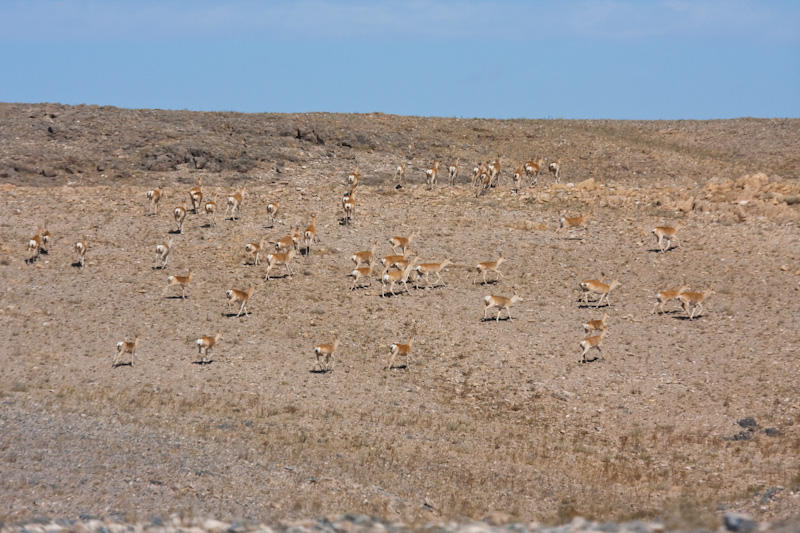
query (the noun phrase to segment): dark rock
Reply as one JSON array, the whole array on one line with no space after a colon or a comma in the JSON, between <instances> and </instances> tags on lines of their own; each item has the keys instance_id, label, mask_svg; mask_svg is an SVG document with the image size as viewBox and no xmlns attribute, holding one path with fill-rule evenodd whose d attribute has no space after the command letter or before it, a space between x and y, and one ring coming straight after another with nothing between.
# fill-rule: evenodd
<instances>
[{"instance_id":1,"label":"dark rock","mask_svg":"<svg viewBox=\"0 0 800 533\"><path fill-rule=\"evenodd\" d=\"M759 427L755 420L751 417L747 417L738 421L738 425L743 428L753 431Z\"/></svg>"},{"instance_id":2,"label":"dark rock","mask_svg":"<svg viewBox=\"0 0 800 533\"><path fill-rule=\"evenodd\" d=\"M55 169L51 167L45 167L42 171L42 175L46 177L56 177L57 173Z\"/></svg>"},{"instance_id":3,"label":"dark rock","mask_svg":"<svg viewBox=\"0 0 800 533\"><path fill-rule=\"evenodd\" d=\"M745 515L737 513L728 513L724 515L723 521L727 531L743 533L749 533L754 531L756 526L755 522Z\"/></svg>"},{"instance_id":4,"label":"dark rock","mask_svg":"<svg viewBox=\"0 0 800 533\"><path fill-rule=\"evenodd\" d=\"M775 428L766 428L762 430L762 433L766 434L768 436L781 436L782 434L783 433Z\"/></svg>"}]
</instances>

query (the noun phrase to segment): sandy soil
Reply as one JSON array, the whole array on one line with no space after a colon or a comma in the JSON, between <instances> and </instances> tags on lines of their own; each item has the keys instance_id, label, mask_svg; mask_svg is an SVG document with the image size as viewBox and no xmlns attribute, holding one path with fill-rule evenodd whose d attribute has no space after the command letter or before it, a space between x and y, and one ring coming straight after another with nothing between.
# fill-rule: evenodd
<instances>
[{"instance_id":1,"label":"sandy soil","mask_svg":"<svg viewBox=\"0 0 800 533\"><path fill-rule=\"evenodd\" d=\"M498 511L518 521L565 522L578 515L597 520L664 519L671 525L716 527L721 512L743 511L760 520L796 519L800 489L798 406L800 318L800 120L748 120L700 122L500 121L357 115L250 115L5 104L0 109L0 365L0 522L35 517L117 516L137 521L170 514L270 521L345 512L373 514L407 522L477 519ZM379 241L378 256L390 254L389 238L413 232L412 249L425 261L453 260L441 275L447 284L382 298L380 282L351 291L352 254ZM246 184L245 210L239 221L189 214L164 270L155 268L155 247L176 230L171 209L179 204L200 175L206 196L225 195ZM245 243L277 239L308 225L315 212L320 242L292 260L293 275L264 281L266 267L251 265ZM685 285L699 291L714 286L700 317L690 321L673 301L664 315L652 314L656 292ZM564 161L560 185L544 172L536 186L510 191L512 170L531 157ZM581 363L582 323L608 312L609 335L589 363ZM472 165L504 156L500 185L478 198L469 183ZM458 184L427 190L423 171L436 159L461 162ZM596 278L623 282L600 309L580 302L580 281ZM510 309L513 320L482 320L484 296L514 292L524 298ZM361 173L354 224L342 225L341 196L356 162ZM341 336L333 372L315 372L313 346ZM224 291L256 286L246 317L229 316ZM47 253L30 262L26 243L46 220L54 239ZM679 222L680 245L661 254L650 229ZM411 362L385 370L389 346L415 337ZM475 271L477 262L493 260L503 252L502 280L484 285ZM116 343L140 335L137 358L112 367ZM195 339L223 332L209 364L200 364ZM591 214L586 230L558 231L560 214ZM160 184L167 190L157 215L149 216L145 192ZM190 271L195 276L184 300L166 278ZM88 235L86 266L77 267L73 244ZM393 170L402 160L408 163L406 186L396 189ZM277 199L281 207L275 227L267 227L266 204Z\"/></svg>"}]
</instances>

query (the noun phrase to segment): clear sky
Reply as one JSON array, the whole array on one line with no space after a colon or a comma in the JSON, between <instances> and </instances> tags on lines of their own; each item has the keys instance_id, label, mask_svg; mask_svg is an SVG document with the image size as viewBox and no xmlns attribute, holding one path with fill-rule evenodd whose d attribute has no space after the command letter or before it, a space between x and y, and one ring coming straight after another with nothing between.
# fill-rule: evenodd
<instances>
[{"instance_id":1,"label":"clear sky","mask_svg":"<svg viewBox=\"0 0 800 533\"><path fill-rule=\"evenodd\" d=\"M113 105L117 107L256 112L380 112L407 115L506 118L706 119L742 117L800 117L800 0L410 0L406 1L334 0L265 1L249 0L0 0L0 102L11 102Z\"/></svg>"}]
</instances>

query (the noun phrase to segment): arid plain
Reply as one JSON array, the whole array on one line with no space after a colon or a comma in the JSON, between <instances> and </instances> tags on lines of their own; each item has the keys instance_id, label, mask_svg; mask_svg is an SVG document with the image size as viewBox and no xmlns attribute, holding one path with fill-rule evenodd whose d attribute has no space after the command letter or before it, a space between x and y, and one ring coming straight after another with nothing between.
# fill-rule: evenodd
<instances>
[{"instance_id":1,"label":"arid plain","mask_svg":"<svg viewBox=\"0 0 800 533\"><path fill-rule=\"evenodd\" d=\"M491 514L510 521L562 523L577 515L599 520L662 519L672 527L716 527L723 511L743 511L762 521L800 518L800 120L652 121L497 120L325 114L276 115L118 109L87 106L0 104L0 523L37 517L117 516L135 521L173 514L268 521L350 512L372 514L411 523L479 519ZM441 273L446 286L409 285L409 291L382 298L380 281L351 291L352 254L378 242L377 256L392 254L389 239L413 233L412 250L424 261L453 260ZM293 276L277 266L265 282L266 264L252 265L245 244L279 239L309 224L316 213L319 242L292 260ZM713 287L700 316L690 321L674 300L663 314L653 313L656 292L685 285L698 292ZM201 176L206 199L218 193L218 219L189 212L180 235L172 215ZM525 160L563 161L560 184L546 171L514 193L510 176ZM607 311L608 334L587 363L580 362L583 324ZM622 283L601 308L581 303L580 281L595 278ZM494 160L503 156L498 186L478 196L470 183L473 165ZM484 296L510 295L515 291L523 298L511 307L512 320L482 320ZM356 163L360 173L353 223L342 225L342 196ZM255 287L246 316L229 316L225 290ZM313 347L340 337L332 372L316 372ZM680 222L680 245L660 252L651 228ZM30 262L27 242L45 222L53 236L47 253ZM483 284L475 265L504 256L500 281ZM390 346L414 336L411 358L386 369ZM240 220L224 216L227 195L246 187ZM125 353L114 368L115 345L138 334L137 359ZM184 300L166 278L191 271L194 277ZM584 229L558 230L561 214L590 216ZM196 338L224 333L201 365ZM146 192L161 185L165 192L157 215L150 215ZM156 269L155 248L173 237L167 268ZM427 188L424 170L441 160L439 184ZM455 160L461 166L455 187L447 185L446 166ZM88 248L82 269L73 248L86 235ZM405 186L396 187L395 168L406 162ZM269 227L267 204L280 203L274 227Z\"/></svg>"}]
</instances>

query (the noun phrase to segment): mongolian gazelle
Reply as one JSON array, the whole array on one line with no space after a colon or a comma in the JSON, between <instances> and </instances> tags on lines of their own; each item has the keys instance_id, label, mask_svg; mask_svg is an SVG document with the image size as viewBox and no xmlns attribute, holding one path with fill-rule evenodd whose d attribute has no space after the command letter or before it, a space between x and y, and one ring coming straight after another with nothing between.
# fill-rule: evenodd
<instances>
[{"instance_id":1,"label":"mongolian gazelle","mask_svg":"<svg viewBox=\"0 0 800 533\"><path fill-rule=\"evenodd\" d=\"M271 270L276 266L285 265L289 276L294 275L290 267L290 263L296 252L294 248L291 248L288 252L274 253L267 256L268 265L265 278L266 282L270 279L269 275Z\"/></svg>"},{"instance_id":2,"label":"mongolian gazelle","mask_svg":"<svg viewBox=\"0 0 800 533\"><path fill-rule=\"evenodd\" d=\"M657 302L655 304L651 313L652 314L656 313L656 308L659 308L659 312L663 314L665 312L664 309L665 304L672 300L679 300L682 293L689 290L690 287L686 286L682 286L682 287L676 290L667 290L659 292L656 295Z\"/></svg>"},{"instance_id":3,"label":"mongolian gazelle","mask_svg":"<svg viewBox=\"0 0 800 533\"><path fill-rule=\"evenodd\" d=\"M512 176L512 187L511 192L517 194L521 187L523 172L524 172L523 167L521 167L515 171Z\"/></svg>"},{"instance_id":4,"label":"mongolian gazelle","mask_svg":"<svg viewBox=\"0 0 800 533\"><path fill-rule=\"evenodd\" d=\"M356 203L355 194L350 193L344 195L342 200L342 204L344 215L343 221L345 225L349 225L353 221L356 207Z\"/></svg>"},{"instance_id":5,"label":"mongolian gazelle","mask_svg":"<svg viewBox=\"0 0 800 533\"><path fill-rule=\"evenodd\" d=\"M404 183L405 173L406 163L402 162L396 169L395 177L401 184Z\"/></svg>"},{"instance_id":6,"label":"mongolian gazelle","mask_svg":"<svg viewBox=\"0 0 800 533\"><path fill-rule=\"evenodd\" d=\"M173 214L175 220L178 225L178 233L182 234L183 233L182 229L184 221L186 217L186 200L184 199L181 206L174 207Z\"/></svg>"},{"instance_id":7,"label":"mongolian gazelle","mask_svg":"<svg viewBox=\"0 0 800 533\"><path fill-rule=\"evenodd\" d=\"M239 317L244 310L245 316L248 316L248 314L246 306L250 298L255 291L255 287L252 286L246 291L232 289L226 290L226 296L228 300L229 315L231 315L231 305L237 303L241 303L241 306L236 316Z\"/></svg>"},{"instance_id":8,"label":"mongolian gazelle","mask_svg":"<svg viewBox=\"0 0 800 533\"><path fill-rule=\"evenodd\" d=\"M303 237L306 257L310 256L310 247L313 242L319 242L319 238L317 234L316 225L316 221L317 215L312 213L312 220L310 225L304 230Z\"/></svg>"},{"instance_id":9,"label":"mongolian gazelle","mask_svg":"<svg viewBox=\"0 0 800 533\"><path fill-rule=\"evenodd\" d=\"M203 196L202 187L202 177L198 175L197 180L197 186L190 189L189 194L192 204L192 209L194 214L198 214L198 208L200 207Z\"/></svg>"},{"instance_id":10,"label":"mongolian gazelle","mask_svg":"<svg viewBox=\"0 0 800 533\"><path fill-rule=\"evenodd\" d=\"M711 294L714 293L713 287L709 287L703 293L684 291L679 295L679 299L690 320L702 313L704 300Z\"/></svg>"},{"instance_id":11,"label":"mongolian gazelle","mask_svg":"<svg viewBox=\"0 0 800 533\"><path fill-rule=\"evenodd\" d=\"M320 372L327 372L333 370L335 351L340 343L340 339L337 334L332 344L319 344L314 347L314 352L316 356L316 362Z\"/></svg>"},{"instance_id":12,"label":"mongolian gazelle","mask_svg":"<svg viewBox=\"0 0 800 533\"><path fill-rule=\"evenodd\" d=\"M274 227L275 223L275 218L279 211L279 203L276 201L270 202L267 206L267 212L270 221L269 226L270 228Z\"/></svg>"},{"instance_id":13,"label":"mongolian gazelle","mask_svg":"<svg viewBox=\"0 0 800 533\"><path fill-rule=\"evenodd\" d=\"M204 210L207 215L213 215L212 225L216 226L217 202L218 192L215 191L214 197L212 201L207 201L204 205Z\"/></svg>"},{"instance_id":14,"label":"mongolian gazelle","mask_svg":"<svg viewBox=\"0 0 800 533\"><path fill-rule=\"evenodd\" d=\"M680 241L676 234L682 225L682 221L678 221L674 227L666 226L660 226L652 229L652 233L656 236L658 246L662 253L671 248L671 244L673 239L677 241L677 247L680 247ZM662 245L665 240L666 242L666 247Z\"/></svg>"},{"instance_id":15,"label":"mongolian gazelle","mask_svg":"<svg viewBox=\"0 0 800 533\"><path fill-rule=\"evenodd\" d=\"M297 249L298 243L298 239L295 237L294 228L292 228L292 232L288 235L279 239L276 241L269 241L275 245L276 251L280 252L282 250Z\"/></svg>"},{"instance_id":16,"label":"mongolian gazelle","mask_svg":"<svg viewBox=\"0 0 800 533\"><path fill-rule=\"evenodd\" d=\"M354 171L349 174L347 180L349 188L349 193L352 194L358 186L358 182L360 175L358 172L358 166L356 163Z\"/></svg>"},{"instance_id":17,"label":"mongolian gazelle","mask_svg":"<svg viewBox=\"0 0 800 533\"><path fill-rule=\"evenodd\" d=\"M352 270L350 275L354 277L353 285L352 285L350 290L355 290L359 281L363 278L367 279L368 282L371 286L371 281L370 277L372 273L372 265L364 267L358 267ZM364 287L363 283L358 287Z\"/></svg>"},{"instance_id":18,"label":"mongolian gazelle","mask_svg":"<svg viewBox=\"0 0 800 533\"><path fill-rule=\"evenodd\" d=\"M538 176L541 171L542 166L544 162L542 158L537 159L539 160L533 160L526 162L524 166L524 170L526 174L531 180L531 186L535 186L538 181Z\"/></svg>"},{"instance_id":19,"label":"mongolian gazelle","mask_svg":"<svg viewBox=\"0 0 800 533\"><path fill-rule=\"evenodd\" d=\"M49 229L49 226L47 220L45 220L44 225L44 230L42 234L42 241L43 253L48 254L50 245L52 244L53 236Z\"/></svg>"},{"instance_id":20,"label":"mongolian gazelle","mask_svg":"<svg viewBox=\"0 0 800 533\"><path fill-rule=\"evenodd\" d=\"M231 220L237 220L241 213L242 208L245 195L245 185L241 189L228 195L227 200L227 204L225 216L227 216L228 209L230 210L231 216Z\"/></svg>"},{"instance_id":21,"label":"mongolian gazelle","mask_svg":"<svg viewBox=\"0 0 800 533\"><path fill-rule=\"evenodd\" d=\"M429 189L435 187L438 175L439 161L437 158L434 162L433 166L426 170L426 182Z\"/></svg>"},{"instance_id":22,"label":"mongolian gazelle","mask_svg":"<svg viewBox=\"0 0 800 533\"><path fill-rule=\"evenodd\" d=\"M596 330L601 330L606 328L606 321L608 317L607 311L604 311L600 319L592 320L583 324L586 334Z\"/></svg>"},{"instance_id":23,"label":"mongolian gazelle","mask_svg":"<svg viewBox=\"0 0 800 533\"><path fill-rule=\"evenodd\" d=\"M413 254L412 250L409 248L407 248L402 255L388 255L381 259L381 263L384 267L384 273L394 266L398 267L404 261L408 260L409 256ZM401 270L402 270L406 267L402 267Z\"/></svg>"},{"instance_id":24,"label":"mongolian gazelle","mask_svg":"<svg viewBox=\"0 0 800 533\"><path fill-rule=\"evenodd\" d=\"M32 262L39 257L42 247L42 228L38 226L37 234L30 238L27 244L27 250L33 252L33 255L26 262Z\"/></svg>"},{"instance_id":25,"label":"mongolian gazelle","mask_svg":"<svg viewBox=\"0 0 800 533\"><path fill-rule=\"evenodd\" d=\"M580 216L574 217L567 217L562 213L560 216L560 226L559 230L565 229L578 228L582 228L588 231L588 227L587 223L589 219L590 215L586 214Z\"/></svg>"},{"instance_id":26,"label":"mongolian gazelle","mask_svg":"<svg viewBox=\"0 0 800 533\"><path fill-rule=\"evenodd\" d=\"M501 252L498 259L492 262L484 262L478 263L477 268L477 274L483 273L483 284L485 285L487 282L487 277L490 272L496 273L497 277L495 281L496 283L502 277L502 273L499 270L500 265L506 260ZM475 284L474 280L472 284Z\"/></svg>"},{"instance_id":27,"label":"mongolian gazelle","mask_svg":"<svg viewBox=\"0 0 800 533\"><path fill-rule=\"evenodd\" d=\"M511 298L495 295L487 295L484 299L484 306L485 304L483 320L486 320L488 311L493 308L497 308L497 312L496 321L499 322L500 316L503 309L507 310L508 320L512 320L510 313L510 308L516 301L522 301L522 299L515 291Z\"/></svg>"},{"instance_id":28,"label":"mongolian gazelle","mask_svg":"<svg viewBox=\"0 0 800 533\"><path fill-rule=\"evenodd\" d=\"M409 263L404 270L400 271L400 270L388 272L384 272L382 279L382 297L385 297L386 293L386 285L389 284L390 286L389 290L394 297L397 294L393 292L394 283L402 283L406 292L410 294L407 284L409 276L415 265L418 259L416 257L413 262Z\"/></svg>"},{"instance_id":29,"label":"mongolian gazelle","mask_svg":"<svg viewBox=\"0 0 800 533\"><path fill-rule=\"evenodd\" d=\"M378 245L378 241L374 241L371 250L365 251L360 251L353 254L351 258L356 264L356 268L360 268L363 263L367 263L372 267L374 255Z\"/></svg>"},{"instance_id":30,"label":"mongolian gazelle","mask_svg":"<svg viewBox=\"0 0 800 533\"><path fill-rule=\"evenodd\" d=\"M185 289L190 285L192 278L192 271L190 270L186 276L178 276L174 275L168 277L168 282L167 289L171 286L178 285L181 287L181 298L185 300Z\"/></svg>"},{"instance_id":31,"label":"mongolian gazelle","mask_svg":"<svg viewBox=\"0 0 800 533\"><path fill-rule=\"evenodd\" d=\"M600 331L601 331L600 335L584 338L580 343L581 348L583 349L582 358L582 362L586 364L586 356L587 352L593 348L597 348L598 351L602 351L601 350L600 346L604 337L608 334L608 328L604 326Z\"/></svg>"},{"instance_id":32,"label":"mongolian gazelle","mask_svg":"<svg viewBox=\"0 0 800 533\"><path fill-rule=\"evenodd\" d=\"M147 191L146 195L150 203L150 215L157 215L158 204L164 193L163 187L158 187L158 188Z\"/></svg>"},{"instance_id":33,"label":"mongolian gazelle","mask_svg":"<svg viewBox=\"0 0 800 533\"><path fill-rule=\"evenodd\" d=\"M155 268L160 269L164 269L167 264L168 258L172 245L172 236L170 235L166 244L158 244L155 251L156 253L156 262L161 261L161 265L156 264Z\"/></svg>"},{"instance_id":34,"label":"mongolian gazelle","mask_svg":"<svg viewBox=\"0 0 800 533\"><path fill-rule=\"evenodd\" d=\"M132 354L130 366L133 366L133 358L139 358L136 354L137 344L138 346L139 335L135 333L133 342L123 341L118 342L116 346L117 350L112 366L117 368L120 356L128 353Z\"/></svg>"},{"instance_id":35,"label":"mongolian gazelle","mask_svg":"<svg viewBox=\"0 0 800 533\"><path fill-rule=\"evenodd\" d=\"M390 353L387 362L386 370L391 370L393 366L396 357L399 355L406 358L406 363L405 368L408 369L411 358L411 351L414 338L412 335L407 344L394 343L389 347Z\"/></svg>"},{"instance_id":36,"label":"mongolian gazelle","mask_svg":"<svg viewBox=\"0 0 800 533\"><path fill-rule=\"evenodd\" d=\"M221 332L218 331L215 336L202 336L196 340L196 344L198 348L198 353L202 356L201 363L207 363L207 355L209 350L216 346L223 336Z\"/></svg>"},{"instance_id":37,"label":"mongolian gazelle","mask_svg":"<svg viewBox=\"0 0 800 533\"><path fill-rule=\"evenodd\" d=\"M595 307L599 307L605 299L607 306L611 306L609 296L612 291L622 284L617 280L613 280L611 284L606 284L598 280L585 280L580 283L580 286L583 292L583 300L584 304L588 304L588 295L591 293L600 294L600 297Z\"/></svg>"},{"instance_id":38,"label":"mongolian gazelle","mask_svg":"<svg viewBox=\"0 0 800 533\"><path fill-rule=\"evenodd\" d=\"M448 167L449 184L451 187L455 185L455 183L459 170L459 166L458 164L459 160L455 163L451 163Z\"/></svg>"},{"instance_id":39,"label":"mongolian gazelle","mask_svg":"<svg viewBox=\"0 0 800 533\"><path fill-rule=\"evenodd\" d=\"M265 242L263 238L261 238L258 243L248 243L245 247L246 252L251 255L254 256L253 261L253 265L256 266L260 263L260 254L264 249Z\"/></svg>"},{"instance_id":40,"label":"mongolian gazelle","mask_svg":"<svg viewBox=\"0 0 800 533\"><path fill-rule=\"evenodd\" d=\"M412 230L408 237L397 236L390 238L390 242L393 252L398 253L396 248L401 248L402 252L400 253L404 253L407 249L412 241L414 236L414 231Z\"/></svg>"},{"instance_id":41,"label":"mongolian gazelle","mask_svg":"<svg viewBox=\"0 0 800 533\"><path fill-rule=\"evenodd\" d=\"M76 264L80 266L80 267L84 267L85 261L85 256L87 249L87 244L88 236L84 236L83 240L76 243L74 247L75 250L78 255L78 260Z\"/></svg>"},{"instance_id":42,"label":"mongolian gazelle","mask_svg":"<svg viewBox=\"0 0 800 533\"><path fill-rule=\"evenodd\" d=\"M550 163L549 168L549 172L554 175L555 181L557 183L559 183L560 179L561 162L561 158L558 158L557 161Z\"/></svg>"},{"instance_id":43,"label":"mongolian gazelle","mask_svg":"<svg viewBox=\"0 0 800 533\"><path fill-rule=\"evenodd\" d=\"M429 277L430 274L436 274L437 278L437 283L440 282L444 285L446 285L440 274L441 270L453 262L448 258L446 258L439 263L421 263L416 266L416 270L420 278L424 275L426 283L428 287L433 287L435 286L430 284Z\"/></svg>"}]
</instances>

